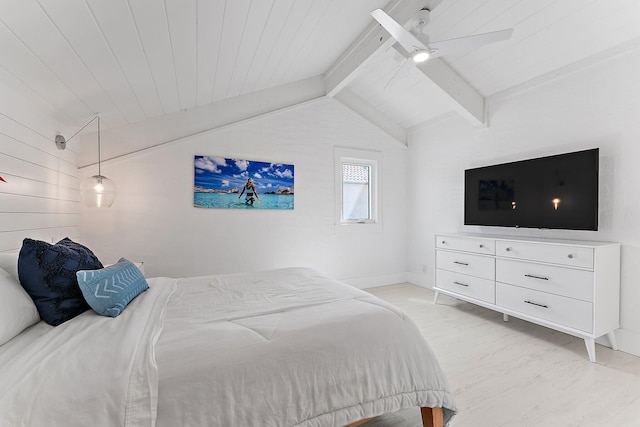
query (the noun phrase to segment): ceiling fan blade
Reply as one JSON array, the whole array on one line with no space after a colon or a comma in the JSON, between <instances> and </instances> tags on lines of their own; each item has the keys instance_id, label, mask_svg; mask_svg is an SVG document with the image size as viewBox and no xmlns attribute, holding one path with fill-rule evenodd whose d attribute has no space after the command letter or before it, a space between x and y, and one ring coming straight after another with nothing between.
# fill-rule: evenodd
<instances>
[{"instance_id":1,"label":"ceiling fan blade","mask_svg":"<svg viewBox=\"0 0 640 427\"><path fill-rule=\"evenodd\" d=\"M513 33L513 29L509 29L492 32L470 36L453 39L437 42L429 43L429 48L432 50L431 57L435 57L447 55L464 51L470 51L485 45L492 43L509 39Z\"/></svg>"},{"instance_id":2,"label":"ceiling fan blade","mask_svg":"<svg viewBox=\"0 0 640 427\"><path fill-rule=\"evenodd\" d=\"M428 48L422 42L387 14L381 9L376 9L371 12L371 14L393 38L397 40L406 51L411 53L417 50L423 50Z\"/></svg>"}]
</instances>

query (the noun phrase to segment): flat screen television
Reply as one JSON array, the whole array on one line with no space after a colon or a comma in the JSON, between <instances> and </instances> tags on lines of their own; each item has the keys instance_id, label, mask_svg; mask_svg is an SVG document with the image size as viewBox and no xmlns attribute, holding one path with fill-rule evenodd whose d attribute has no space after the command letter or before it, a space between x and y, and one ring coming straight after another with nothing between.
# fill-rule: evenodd
<instances>
[{"instance_id":1,"label":"flat screen television","mask_svg":"<svg viewBox=\"0 0 640 427\"><path fill-rule=\"evenodd\" d=\"M470 169L465 171L465 200L464 221L465 225L473 225L551 229L598 230L598 198L599 148Z\"/></svg>"}]
</instances>

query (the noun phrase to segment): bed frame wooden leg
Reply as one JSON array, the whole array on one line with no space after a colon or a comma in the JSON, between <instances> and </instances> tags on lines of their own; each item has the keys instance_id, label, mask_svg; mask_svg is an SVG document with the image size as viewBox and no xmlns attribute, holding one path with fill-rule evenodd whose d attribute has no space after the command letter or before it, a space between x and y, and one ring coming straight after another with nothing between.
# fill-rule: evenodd
<instances>
[{"instance_id":1,"label":"bed frame wooden leg","mask_svg":"<svg viewBox=\"0 0 640 427\"><path fill-rule=\"evenodd\" d=\"M443 409L440 407L432 408L424 407L420 407L421 411L423 427L443 427ZM343 427L356 427L366 423L374 418L368 418L366 419L360 420Z\"/></svg>"},{"instance_id":2,"label":"bed frame wooden leg","mask_svg":"<svg viewBox=\"0 0 640 427\"><path fill-rule=\"evenodd\" d=\"M441 407L431 408L425 407L421 407L421 411L423 427L443 427L443 410Z\"/></svg>"},{"instance_id":3,"label":"bed frame wooden leg","mask_svg":"<svg viewBox=\"0 0 640 427\"><path fill-rule=\"evenodd\" d=\"M356 427L368 422L369 421L373 419L374 418L369 418L365 419L349 424L343 427Z\"/></svg>"}]
</instances>

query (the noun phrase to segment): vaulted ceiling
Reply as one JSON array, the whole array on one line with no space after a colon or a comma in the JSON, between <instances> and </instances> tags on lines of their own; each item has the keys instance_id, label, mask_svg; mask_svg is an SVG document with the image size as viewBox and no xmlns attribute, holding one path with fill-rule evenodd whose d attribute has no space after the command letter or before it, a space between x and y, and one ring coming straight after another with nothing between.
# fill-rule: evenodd
<instances>
[{"instance_id":1,"label":"vaulted ceiling","mask_svg":"<svg viewBox=\"0 0 640 427\"><path fill-rule=\"evenodd\" d=\"M104 132L103 157L109 158L326 95L336 98L378 125L402 142L411 128L457 111L476 125L485 123L485 99L577 64L585 65L640 46L640 2L633 0L193 0L0 0L0 88L4 97L2 114L17 120L31 112L50 119L57 131L69 136L99 112ZM380 7L404 25L424 6L433 12L425 31L433 42L513 27L511 39L465 52L428 61L424 66L399 69L403 58L391 47L394 41L369 13ZM89 155L81 164L95 160Z\"/></svg>"}]
</instances>

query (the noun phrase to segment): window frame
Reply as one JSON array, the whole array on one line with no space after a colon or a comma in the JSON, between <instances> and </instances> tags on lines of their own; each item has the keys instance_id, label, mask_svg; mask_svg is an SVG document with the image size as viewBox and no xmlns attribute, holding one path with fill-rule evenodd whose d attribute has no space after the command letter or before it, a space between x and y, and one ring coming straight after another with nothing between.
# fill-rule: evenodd
<instances>
[{"instance_id":1,"label":"window frame","mask_svg":"<svg viewBox=\"0 0 640 427\"><path fill-rule=\"evenodd\" d=\"M366 230L380 229L382 224L380 184L381 180L381 173L382 153L377 151L340 147L335 147L334 153L335 161L335 225L348 228L368 229ZM343 164L365 165L370 167L369 186L369 200L370 218L366 220L358 219L347 220L343 219Z\"/></svg>"}]
</instances>

